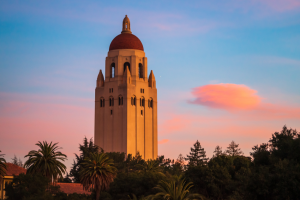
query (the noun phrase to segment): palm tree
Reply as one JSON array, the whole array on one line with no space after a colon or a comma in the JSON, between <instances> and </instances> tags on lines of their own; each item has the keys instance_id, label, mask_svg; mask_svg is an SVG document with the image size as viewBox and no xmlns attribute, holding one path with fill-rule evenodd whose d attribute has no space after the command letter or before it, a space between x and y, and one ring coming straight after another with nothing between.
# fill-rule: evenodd
<instances>
[{"instance_id":1,"label":"palm tree","mask_svg":"<svg viewBox=\"0 0 300 200\"><path fill-rule=\"evenodd\" d=\"M189 194L191 186L192 187L193 187L192 182L185 183L187 182L180 176L179 177L175 176L173 180L167 182L162 180L159 183L155 188L159 190L158 194L148 196L151 199L155 199L161 197L164 199L169 200L187 200L200 199L204 199L203 195L197 194Z\"/></svg>"},{"instance_id":2,"label":"palm tree","mask_svg":"<svg viewBox=\"0 0 300 200\"><path fill-rule=\"evenodd\" d=\"M67 160L66 159L66 155L56 150L61 149L56 145L59 143L56 143L52 144L52 142L49 144L45 141L42 143L39 141L36 145L40 147L39 151L34 150L30 151L25 157L29 157L27 161L25 162L24 167L27 168L27 173L36 174L34 173L39 173L55 181L59 178L62 178L64 173L66 172L66 167L61 161Z\"/></svg>"},{"instance_id":3,"label":"palm tree","mask_svg":"<svg viewBox=\"0 0 300 200\"><path fill-rule=\"evenodd\" d=\"M142 164L143 165L138 165L141 169L142 167L142 171L146 172L150 172L159 173L162 171L161 167L160 167L158 162L155 160L147 160L147 161Z\"/></svg>"},{"instance_id":4,"label":"palm tree","mask_svg":"<svg viewBox=\"0 0 300 200\"><path fill-rule=\"evenodd\" d=\"M135 194L132 194L132 199L128 194L129 199L132 200L147 200L150 198L142 196L138 199Z\"/></svg>"},{"instance_id":5,"label":"palm tree","mask_svg":"<svg viewBox=\"0 0 300 200\"><path fill-rule=\"evenodd\" d=\"M107 156L107 154L103 153L90 153L90 156L86 157L82 163L81 164L81 168L79 173L81 182L85 190L89 190L90 188L94 188L96 191L96 200L100 200L100 192L108 189L110 184L116 176L117 172L117 170L114 165L114 161Z\"/></svg>"},{"instance_id":6,"label":"palm tree","mask_svg":"<svg viewBox=\"0 0 300 200\"><path fill-rule=\"evenodd\" d=\"M6 173L6 163L5 165L6 161L4 158L1 158L5 155L4 154L0 154L0 180ZM0 151L1 153L1 149Z\"/></svg>"}]
</instances>

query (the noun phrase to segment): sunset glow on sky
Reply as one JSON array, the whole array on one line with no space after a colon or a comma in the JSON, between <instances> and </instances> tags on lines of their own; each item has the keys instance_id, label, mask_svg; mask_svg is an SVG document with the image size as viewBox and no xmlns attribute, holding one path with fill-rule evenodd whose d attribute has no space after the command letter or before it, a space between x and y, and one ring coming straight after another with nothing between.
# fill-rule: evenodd
<instances>
[{"instance_id":1,"label":"sunset glow on sky","mask_svg":"<svg viewBox=\"0 0 300 200\"><path fill-rule=\"evenodd\" d=\"M62 152L68 155L66 166L70 167L83 137L92 138L94 134L94 91L99 70L104 71L105 58L111 41L120 33L123 18L127 14L130 19L132 32L142 41L148 62L148 75L152 69L157 81L158 99L158 122L159 154L169 158L177 158L180 153L184 156L189 153L191 146L198 140L207 152L208 158L212 156L215 146L220 145L224 151L232 140L239 144L246 157L255 145L267 142L274 131L280 131L285 124L289 128L300 130L300 0L265 0L161 1L11 1L0 1L0 149L8 162L15 155L25 161L24 156L31 150L36 149L35 143L41 141L58 142Z\"/></svg>"}]
</instances>

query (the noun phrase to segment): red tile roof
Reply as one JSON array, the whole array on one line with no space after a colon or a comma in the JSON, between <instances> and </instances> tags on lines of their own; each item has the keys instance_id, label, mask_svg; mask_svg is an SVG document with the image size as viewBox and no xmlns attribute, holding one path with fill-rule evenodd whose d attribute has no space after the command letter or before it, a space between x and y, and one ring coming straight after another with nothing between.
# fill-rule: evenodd
<instances>
[{"instance_id":1,"label":"red tile roof","mask_svg":"<svg viewBox=\"0 0 300 200\"><path fill-rule=\"evenodd\" d=\"M14 164L10 163L6 163L6 176L18 175L22 173L26 174L26 169Z\"/></svg>"},{"instance_id":2,"label":"red tile roof","mask_svg":"<svg viewBox=\"0 0 300 200\"><path fill-rule=\"evenodd\" d=\"M91 192L83 190L83 188L82 184L78 183L56 183L56 185L60 186L60 190L65 193L68 194L76 193L79 194L91 194Z\"/></svg>"}]
</instances>

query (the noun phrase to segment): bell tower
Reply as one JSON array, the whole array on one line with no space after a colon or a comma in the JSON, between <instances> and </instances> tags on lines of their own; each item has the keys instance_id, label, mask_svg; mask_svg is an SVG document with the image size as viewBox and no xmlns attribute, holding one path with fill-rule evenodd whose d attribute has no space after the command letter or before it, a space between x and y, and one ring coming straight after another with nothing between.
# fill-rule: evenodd
<instances>
[{"instance_id":1,"label":"bell tower","mask_svg":"<svg viewBox=\"0 0 300 200\"><path fill-rule=\"evenodd\" d=\"M95 133L94 131L95 144L101 147L107 152L124 152L134 156L139 152L144 159L153 159L157 158L158 151L157 140L157 93L155 77L152 69L148 79L147 60L143 46L139 38L132 34L129 19L126 14L122 24L122 32L112 40L105 62L105 75L100 71L98 75L95 92Z\"/></svg>"}]
</instances>

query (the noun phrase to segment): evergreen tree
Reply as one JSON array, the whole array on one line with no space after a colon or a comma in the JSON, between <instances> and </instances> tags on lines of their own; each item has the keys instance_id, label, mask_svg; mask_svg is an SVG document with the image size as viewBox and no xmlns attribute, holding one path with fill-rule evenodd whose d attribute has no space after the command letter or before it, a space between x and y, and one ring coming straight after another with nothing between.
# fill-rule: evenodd
<instances>
[{"instance_id":1,"label":"evergreen tree","mask_svg":"<svg viewBox=\"0 0 300 200\"><path fill-rule=\"evenodd\" d=\"M80 178L79 173L81 165L81 164L85 158L89 156L92 152L93 153L103 152L103 149L94 144L92 137L89 142L86 137L85 137L83 141L83 144L79 144L80 155L75 154L76 158L77 159L73 161L73 165L70 171L69 179L71 177L72 177L72 181L76 183L80 183Z\"/></svg>"},{"instance_id":2,"label":"evergreen tree","mask_svg":"<svg viewBox=\"0 0 300 200\"><path fill-rule=\"evenodd\" d=\"M215 148L215 151L212 153L214 153L213 157L217 157L221 155L223 155L222 148L222 146L221 148L218 144Z\"/></svg>"},{"instance_id":3,"label":"evergreen tree","mask_svg":"<svg viewBox=\"0 0 300 200\"><path fill-rule=\"evenodd\" d=\"M206 158L206 150L205 152L203 147L202 149L200 142L199 143L198 139L194 145L194 148L191 148L191 152L187 156L186 160L189 161L188 165L191 166L197 166L205 164L207 162L208 158Z\"/></svg>"},{"instance_id":4,"label":"evergreen tree","mask_svg":"<svg viewBox=\"0 0 300 200\"><path fill-rule=\"evenodd\" d=\"M12 163L18 166L23 167L24 167L24 165L21 159L20 158L18 159L15 154L13 159L12 157Z\"/></svg>"},{"instance_id":5,"label":"evergreen tree","mask_svg":"<svg viewBox=\"0 0 300 200\"><path fill-rule=\"evenodd\" d=\"M237 144L233 141L232 141L227 148L226 153L230 156L239 156L243 155L243 153L239 147L238 148L239 144Z\"/></svg>"}]
</instances>

